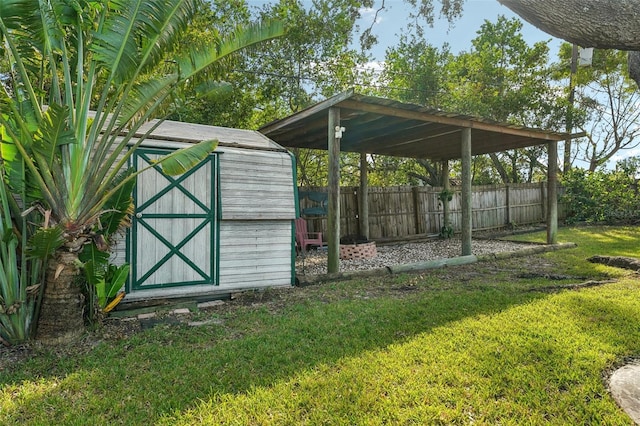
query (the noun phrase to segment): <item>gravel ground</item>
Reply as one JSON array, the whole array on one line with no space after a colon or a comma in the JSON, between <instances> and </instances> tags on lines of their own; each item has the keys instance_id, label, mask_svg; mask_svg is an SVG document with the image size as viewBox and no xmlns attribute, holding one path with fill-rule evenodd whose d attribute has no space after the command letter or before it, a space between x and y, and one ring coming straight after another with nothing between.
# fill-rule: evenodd
<instances>
[{"instance_id":1,"label":"gravel ground","mask_svg":"<svg viewBox=\"0 0 640 426\"><path fill-rule=\"evenodd\" d=\"M351 271L364 270L426 261L460 256L461 250L461 241L458 237L450 239L435 239L424 242L416 242L377 246L377 257L369 259L353 260L340 260L340 271ZM303 275L317 275L326 273L327 253L323 251L310 250L305 256L299 255L296 260L296 273ZM486 240L473 240L472 251L474 255L511 251L515 251L523 247L523 243L519 243L497 240Z\"/></svg>"}]
</instances>

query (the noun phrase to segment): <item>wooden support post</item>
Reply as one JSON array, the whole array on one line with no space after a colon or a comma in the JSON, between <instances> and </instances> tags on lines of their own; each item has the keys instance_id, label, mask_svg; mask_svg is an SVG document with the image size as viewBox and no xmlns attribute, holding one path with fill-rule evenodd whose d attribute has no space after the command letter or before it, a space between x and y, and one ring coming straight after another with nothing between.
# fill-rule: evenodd
<instances>
[{"instance_id":1,"label":"wooden support post","mask_svg":"<svg viewBox=\"0 0 640 426\"><path fill-rule=\"evenodd\" d=\"M557 174L558 168L557 141L552 141L548 143L548 176L547 199L548 203L547 216L547 244L556 244L557 242L558 219L557 190Z\"/></svg>"},{"instance_id":2,"label":"wooden support post","mask_svg":"<svg viewBox=\"0 0 640 426\"><path fill-rule=\"evenodd\" d=\"M368 197L368 177L367 158L366 153L360 153L360 184L359 191L360 195L359 202L359 223L360 235L368 239L369 237L369 220Z\"/></svg>"},{"instance_id":3,"label":"wooden support post","mask_svg":"<svg viewBox=\"0 0 640 426\"><path fill-rule=\"evenodd\" d=\"M472 178L471 167L472 151L471 128L464 128L461 135L462 141L461 159L462 161L462 256L472 255Z\"/></svg>"},{"instance_id":4,"label":"wooden support post","mask_svg":"<svg viewBox=\"0 0 640 426\"><path fill-rule=\"evenodd\" d=\"M451 191L449 172L449 160L442 160L442 169L441 178L443 189L447 193ZM443 220L442 227L453 226L450 216L450 206L449 201L443 199Z\"/></svg>"},{"instance_id":5,"label":"wooden support post","mask_svg":"<svg viewBox=\"0 0 640 426\"><path fill-rule=\"evenodd\" d=\"M340 138L336 138L336 127L340 127L340 112L339 108L330 108L328 112L328 207L327 235L328 247L327 273L335 273L339 272L339 250L340 228Z\"/></svg>"}]
</instances>

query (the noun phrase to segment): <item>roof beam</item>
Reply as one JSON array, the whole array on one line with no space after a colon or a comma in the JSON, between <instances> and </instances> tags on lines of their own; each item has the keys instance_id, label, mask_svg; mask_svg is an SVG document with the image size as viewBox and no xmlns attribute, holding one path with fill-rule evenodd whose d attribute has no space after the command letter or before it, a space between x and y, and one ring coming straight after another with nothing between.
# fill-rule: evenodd
<instances>
[{"instance_id":1,"label":"roof beam","mask_svg":"<svg viewBox=\"0 0 640 426\"><path fill-rule=\"evenodd\" d=\"M502 133L549 141L554 140L564 140L566 136L555 133L536 131L532 129L528 129L489 123L475 120L468 118L452 117L420 111L409 110L386 106L356 101L347 98L339 103L340 107L355 109L401 118L439 123L467 128L483 130L498 133Z\"/></svg>"},{"instance_id":2,"label":"roof beam","mask_svg":"<svg viewBox=\"0 0 640 426\"><path fill-rule=\"evenodd\" d=\"M330 108L344 100L350 98L354 93L352 89L341 93L331 98L325 100L299 112L284 119L275 121L260 128L260 133L267 134L302 120L317 113L323 113L323 111Z\"/></svg>"}]
</instances>

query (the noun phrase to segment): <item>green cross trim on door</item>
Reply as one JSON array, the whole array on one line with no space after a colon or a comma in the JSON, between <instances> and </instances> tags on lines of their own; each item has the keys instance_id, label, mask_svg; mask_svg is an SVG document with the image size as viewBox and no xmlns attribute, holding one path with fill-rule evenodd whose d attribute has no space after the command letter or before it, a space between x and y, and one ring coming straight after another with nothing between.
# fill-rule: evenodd
<instances>
[{"instance_id":1,"label":"green cross trim on door","mask_svg":"<svg viewBox=\"0 0 640 426\"><path fill-rule=\"evenodd\" d=\"M132 289L136 290L191 285L217 284L217 271L218 257L216 252L218 231L217 216L217 164L215 155L211 155L201 163L186 173L177 177L165 176L157 166L139 176L134 195L137 207L131 234L132 260ZM138 169L153 163L154 159L167 153L167 151L146 149L137 149L132 158L133 164Z\"/></svg>"}]
</instances>

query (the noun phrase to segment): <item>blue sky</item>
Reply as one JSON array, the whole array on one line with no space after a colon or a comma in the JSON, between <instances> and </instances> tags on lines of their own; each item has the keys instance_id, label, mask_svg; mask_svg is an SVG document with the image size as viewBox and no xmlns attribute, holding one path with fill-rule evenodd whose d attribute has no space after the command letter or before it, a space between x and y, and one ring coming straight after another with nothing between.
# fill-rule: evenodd
<instances>
[{"instance_id":1,"label":"blue sky","mask_svg":"<svg viewBox=\"0 0 640 426\"><path fill-rule=\"evenodd\" d=\"M471 42L485 20L495 22L500 14L509 18L517 16L509 9L501 4L496 0L466 0L461 17L454 21L451 26L445 19L436 20L433 28L427 28L425 37L430 44L440 48L446 41L454 54L464 50L470 50ZM396 44L402 29L405 25L410 8L403 0L385 0L385 10L379 14L378 23L374 25L374 30L379 39L379 45L374 49L373 53L376 60L383 60L385 49ZM556 55L561 41L523 21L523 35L529 44L541 41L551 40L550 47L550 54L552 58ZM363 24L370 25L375 10L363 11ZM377 7L382 4L382 0L376 0Z\"/></svg>"},{"instance_id":2,"label":"blue sky","mask_svg":"<svg viewBox=\"0 0 640 426\"><path fill-rule=\"evenodd\" d=\"M436 20L433 28L427 28L425 36L430 44L436 47L442 47L443 43L448 42L453 53L457 53L463 50L470 50L471 42L485 19L494 23L499 15L504 15L509 18L518 16L495 0L465 0L462 16L453 22L452 26L444 19ZM411 7L403 0L376 0L373 9L361 11L363 17L360 24L363 29L369 27L374 18L375 11L384 3L385 9L379 13L377 22L374 26L374 31L380 41L373 51L374 60L379 61L384 60L386 47L397 45L401 31L406 25ZM553 40L550 46L550 55L553 61L556 55L561 41L543 32L523 21L524 25L522 32L529 44L541 41ZM248 5L259 7L264 4L276 1L277 0L248 0ZM311 4L311 0L302 0L303 4ZM440 3L436 0L436 14Z\"/></svg>"}]
</instances>

